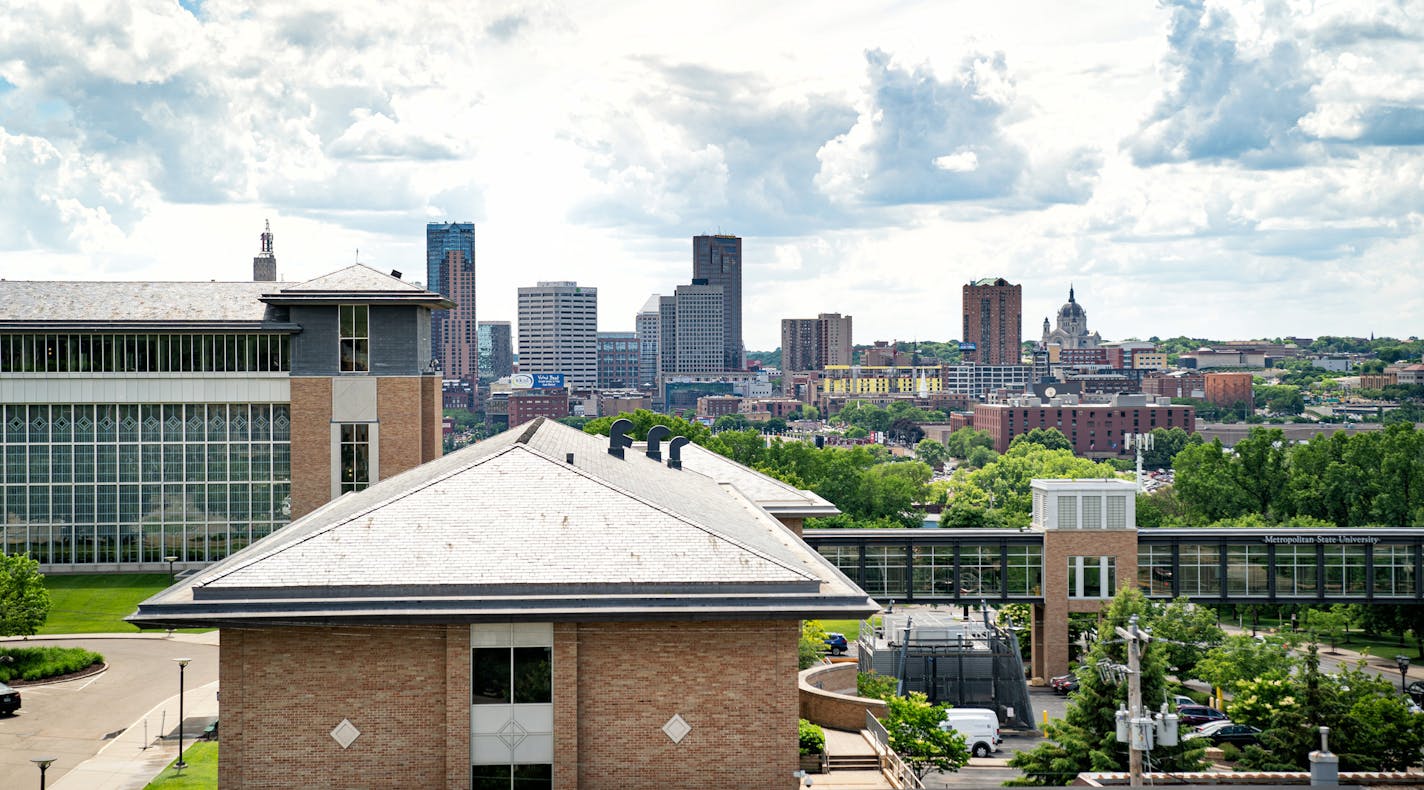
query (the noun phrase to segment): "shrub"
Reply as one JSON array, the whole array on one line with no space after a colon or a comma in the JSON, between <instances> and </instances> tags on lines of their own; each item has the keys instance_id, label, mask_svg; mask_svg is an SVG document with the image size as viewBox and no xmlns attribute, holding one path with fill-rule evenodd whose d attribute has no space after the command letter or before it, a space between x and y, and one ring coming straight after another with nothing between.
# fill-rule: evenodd
<instances>
[{"instance_id":1,"label":"shrub","mask_svg":"<svg viewBox=\"0 0 1424 790\"><path fill-rule=\"evenodd\" d=\"M7 682L15 679L38 680L76 672L103 661L103 657L97 653L79 648L50 647L0 648L0 657L7 657L8 661L0 660L0 682Z\"/></svg>"},{"instance_id":2,"label":"shrub","mask_svg":"<svg viewBox=\"0 0 1424 790\"><path fill-rule=\"evenodd\" d=\"M798 728L800 751L800 755L817 755L823 753L825 748L825 735L822 727L800 718Z\"/></svg>"},{"instance_id":3,"label":"shrub","mask_svg":"<svg viewBox=\"0 0 1424 790\"><path fill-rule=\"evenodd\" d=\"M857 676L857 695L861 697L884 700L896 696L898 685L897 679L891 676L880 675L874 672L860 672Z\"/></svg>"},{"instance_id":4,"label":"shrub","mask_svg":"<svg viewBox=\"0 0 1424 790\"><path fill-rule=\"evenodd\" d=\"M1223 756L1223 760L1233 762L1239 759L1241 755L1241 751L1236 745L1229 743L1224 743L1220 745Z\"/></svg>"}]
</instances>

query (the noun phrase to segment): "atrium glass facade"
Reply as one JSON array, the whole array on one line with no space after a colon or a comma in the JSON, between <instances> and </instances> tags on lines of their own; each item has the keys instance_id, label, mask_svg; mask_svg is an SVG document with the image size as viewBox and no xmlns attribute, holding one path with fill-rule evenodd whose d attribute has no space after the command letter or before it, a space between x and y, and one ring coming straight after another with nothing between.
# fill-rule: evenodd
<instances>
[{"instance_id":1,"label":"atrium glass facade","mask_svg":"<svg viewBox=\"0 0 1424 790\"><path fill-rule=\"evenodd\" d=\"M290 372L290 335L277 333L85 334L0 334L0 373L123 373Z\"/></svg>"},{"instance_id":2,"label":"atrium glass facade","mask_svg":"<svg viewBox=\"0 0 1424 790\"><path fill-rule=\"evenodd\" d=\"M5 515L0 531L5 553L27 553L43 564L157 563L172 555L182 563L218 561L288 522L290 483L290 413L286 403L180 404L17 404L4 406L0 467Z\"/></svg>"},{"instance_id":3,"label":"atrium glass facade","mask_svg":"<svg viewBox=\"0 0 1424 790\"><path fill-rule=\"evenodd\" d=\"M865 545L864 550L864 574L861 573L861 547L857 545L818 545L817 550L850 578L857 581L872 597L897 600L920 598L1027 598L1041 595L1043 580L1043 551L1041 545L1006 545L996 542L955 545L915 545L908 556L905 545Z\"/></svg>"}]
</instances>

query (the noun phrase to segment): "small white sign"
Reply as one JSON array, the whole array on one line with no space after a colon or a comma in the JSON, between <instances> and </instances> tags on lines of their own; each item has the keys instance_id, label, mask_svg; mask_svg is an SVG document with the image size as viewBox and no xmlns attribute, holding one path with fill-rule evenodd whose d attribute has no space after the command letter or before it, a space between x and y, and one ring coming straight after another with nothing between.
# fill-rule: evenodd
<instances>
[{"instance_id":1,"label":"small white sign","mask_svg":"<svg viewBox=\"0 0 1424 790\"><path fill-rule=\"evenodd\" d=\"M674 716L663 725L662 730L674 743L679 743L691 731L691 726L678 714L674 714Z\"/></svg>"},{"instance_id":2,"label":"small white sign","mask_svg":"<svg viewBox=\"0 0 1424 790\"><path fill-rule=\"evenodd\" d=\"M347 719L343 719L331 732L330 734L337 742L344 749L348 748L360 735L360 731Z\"/></svg>"}]
</instances>

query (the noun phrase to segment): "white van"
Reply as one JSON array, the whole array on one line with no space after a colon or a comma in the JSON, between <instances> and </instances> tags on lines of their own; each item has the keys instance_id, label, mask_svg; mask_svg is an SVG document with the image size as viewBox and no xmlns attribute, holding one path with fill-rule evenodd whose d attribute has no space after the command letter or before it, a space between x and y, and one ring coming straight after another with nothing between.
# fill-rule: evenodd
<instances>
[{"instance_id":1,"label":"white van","mask_svg":"<svg viewBox=\"0 0 1424 790\"><path fill-rule=\"evenodd\" d=\"M950 708L940 725L941 729L952 729L958 732L964 737L972 755L976 757L985 757L998 750L1002 741L998 716L994 710L983 708Z\"/></svg>"}]
</instances>

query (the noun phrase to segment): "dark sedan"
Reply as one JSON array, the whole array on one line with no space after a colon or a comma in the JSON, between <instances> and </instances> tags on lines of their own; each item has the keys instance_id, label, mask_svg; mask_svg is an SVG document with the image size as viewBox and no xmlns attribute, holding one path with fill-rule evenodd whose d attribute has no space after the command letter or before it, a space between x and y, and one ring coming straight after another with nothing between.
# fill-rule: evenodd
<instances>
[{"instance_id":1,"label":"dark sedan","mask_svg":"<svg viewBox=\"0 0 1424 790\"><path fill-rule=\"evenodd\" d=\"M1240 747L1260 744L1259 736L1261 731L1257 728L1249 725L1234 723L1227 721L1218 721L1198 727L1196 731L1188 735L1189 738L1203 738L1218 746L1227 743Z\"/></svg>"},{"instance_id":2,"label":"dark sedan","mask_svg":"<svg viewBox=\"0 0 1424 790\"><path fill-rule=\"evenodd\" d=\"M21 696L20 692L0 682L0 714L4 714L9 715L13 714L21 708Z\"/></svg>"},{"instance_id":3,"label":"dark sedan","mask_svg":"<svg viewBox=\"0 0 1424 790\"><path fill-rule=\"evenodd\" d=\"M1177 707L1180 725L1184 727L1193 727L1217 721L1226 720L1226 713L1201 705L1182 705Z\"/></svg>"}]
</instances>

